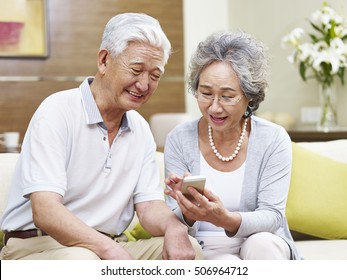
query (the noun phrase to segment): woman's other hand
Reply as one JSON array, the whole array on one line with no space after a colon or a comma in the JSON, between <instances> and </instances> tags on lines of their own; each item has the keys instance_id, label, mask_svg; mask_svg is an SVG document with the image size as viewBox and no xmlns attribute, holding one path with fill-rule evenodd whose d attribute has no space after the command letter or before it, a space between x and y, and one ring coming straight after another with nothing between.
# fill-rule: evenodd
<instances>
[{"instance_id":1,"label":"woman's other hand","mask_svg":"<svg viewBox=\"0 0 347 280\"><path fill-rule=\"evenodd\" d=\"M192 175L188 172L186 172L182 178L173 173L170 173L168 177L165 180L165 185L167 186L165 190L165 194L168 195L177 201L177 197L176 193L177 191L181 192L182 188L183 177L184 177Z\"/></svg>"}]
</instances>

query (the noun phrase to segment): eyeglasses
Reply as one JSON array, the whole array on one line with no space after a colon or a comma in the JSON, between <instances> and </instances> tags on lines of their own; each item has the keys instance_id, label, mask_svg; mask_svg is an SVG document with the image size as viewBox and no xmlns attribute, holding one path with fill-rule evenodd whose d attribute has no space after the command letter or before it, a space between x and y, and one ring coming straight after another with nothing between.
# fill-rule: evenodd
<instances>
[{"instance_id":1,"label":"eyeglasses","mask_svg":"<svg viewBox=\"0 0 347 280\"><path fill-rule=\"evenodd\" d=\"M243 95L240 95L236 97L225 96L219 97L217 98L220 104L224 106L233 106L237 104L242 99ZM208 103L209 103L213 102L216 97L214 95L205 93L199 93L201 92L197 93L196 92L195 96L199 102Z\"/></svg>"}]
</instances>

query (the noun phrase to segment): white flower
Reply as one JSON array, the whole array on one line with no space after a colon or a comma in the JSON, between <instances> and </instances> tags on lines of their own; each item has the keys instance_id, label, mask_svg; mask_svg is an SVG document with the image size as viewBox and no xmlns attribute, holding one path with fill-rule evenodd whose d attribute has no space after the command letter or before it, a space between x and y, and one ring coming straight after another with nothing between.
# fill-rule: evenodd
<instances>
[{"instance_id":1,"label":"white flower","mask_svg":"<svg viewBox=\"0 0 347 280\"><path fill-rule=\"evenodd\" d=\"M342 38L335 38L331 40L330 45L332 49L335 49L337 54L342 56L346 56L347 58L347 44L344 43L341 39Z\"/></svg>"},{"instance_id":2,"label":"white flower","mask_svg":"<svg viewBox=\"0 0 347 280\"><path fill-rule=\"evenodd\" d=\"M313 61L315 56L316 56L316 50L313 44L309 43L303 43L302 45L298 46L298 51L299 49L298 56L298 60L300 61L304 61L309 60L307 61L312 62Z\"/></svg>"},{"instance_id":3,"label":"white flower","mask_svg":"<svg viewBox=\"0 0 347 280\"><path fill-rule=\"evenodd\" d=\"M337 74L338 71L340 67L340 62L338 57L333 49L329 48L328 49L322 50L318 52L317 51L317 56L314 60L312 65L315 70L317 71L321 71L321 63L325 62L326 63L330 64L331 66L330 74L333 75Z\"/></svg>"},{"instance_id":4,"label":"white flower","mask_svg":"<svg viewBox=\"0 0 347 280\"><path fill-rule=\"evenodd\" d=\"M295 54L293 54L289 56L288 55L287 60L291 63L295 63Z\"/></svg>"},{"instance_id":5,"label":"white flower","mask_svg":"<svg viewBox=\"0 0 347 280\"><path fill-rule=\"evenodd\" d=\"M347 19L339 15L330 7L324 2L321 9L311 14L310 21L314 32L310 33L306 37L312 42L302 42L305 31L301 28L296 28L287 35L282 38L282 45L287 44L294 47L294 53L287 58L290 62L299 64L299 72L303 80L310 78L315 78L321 83L329 85L334 81L336 75L344 83L344 71L347 66Z\"/></svg>"},{"instance_id":6,"label":"white flower","mask_svg":"<svg viewBox=\"0 0 347 280\"><path fill-rule=\"evenodd\" d=\"M345 28L341 25L337 25L339 26L336 26L334 30L335 30L336 37L340 38L344 38L342 37L347 36L347 28ZM345 24L347 27L347 22Z\"/></svg>"},{"instance_id":7,"label":"white flower","mask_svg":"<svg viewBox=\"0 0 347 280\"><path fill-rule=\"evenodd\" d=\"M282 39L282 43L287 44L289 43L290 44L294 46L297 46L299 44L299 40L304 33L305 33L303 29L301 28L296 28L289 34Z\"/></svg>"},{"instance_id":8,"label":"white flower","mask_svg":"<svg viewBox=\"0 0 347 280\"><path fill-rule=\"evenodd\" d=\"M311 22L317 26L320 26L321 24L325 25L329 24L330 20L330 16L328 14L322 13L324 12L319 10L315 12L314 12L311 17Z\"/></svg>"}]
</instances>

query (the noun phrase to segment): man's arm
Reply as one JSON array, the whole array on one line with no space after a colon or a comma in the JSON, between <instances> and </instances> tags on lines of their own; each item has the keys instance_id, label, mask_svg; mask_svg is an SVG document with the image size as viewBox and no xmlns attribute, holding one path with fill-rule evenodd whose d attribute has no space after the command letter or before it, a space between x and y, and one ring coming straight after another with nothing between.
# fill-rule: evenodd
<instances>
[{"instance_id":1,"label":"man's arm","mask_svg":"<svg viewBox=\"0 0 347 280\"><path fill-rule=\"evenodd\" d=\"M133 259L131 255L122 247L110 238L88 226L71 213L62 203L62 197L58 194L51 192L35 192L30 195L34 222L36 226L46 232L52 237L60 243L66 246L76 246L86 248L94 252L102 259Z\"/></svg>"},{"instance_id":2,"label":"man's arm","mask_svg":"<svg viewBox=\"0 0 347 280\"><path fill-rule=\"evenodd\" d=\"M164 236L163 259L195 259L195 252L188 236L188 231L186 226L180 222L176 216L166 204L162 201L149 201L136 204L136 211L142 226L150 233L154 236Z\"/></svg>"}]
</instances>

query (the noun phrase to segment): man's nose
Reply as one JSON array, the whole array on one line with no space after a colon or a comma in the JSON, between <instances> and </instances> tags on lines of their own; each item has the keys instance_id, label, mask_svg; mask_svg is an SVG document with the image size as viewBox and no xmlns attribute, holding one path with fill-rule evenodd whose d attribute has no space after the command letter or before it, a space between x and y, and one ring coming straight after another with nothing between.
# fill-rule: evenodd
<instances>
[{"instance_id":1,"label":"man's nose","mask_svg":"<svg viewBox=\"0 0 347 280\"><path fill-rule=\"evenodd\" d=\"M138 89L142 92L146 91L147 89L148 91L149 83L149 76L147 74L143 73L143 74L139 76L137 81L136 84L135 84Z\"/></svg>"}]
</instances>

